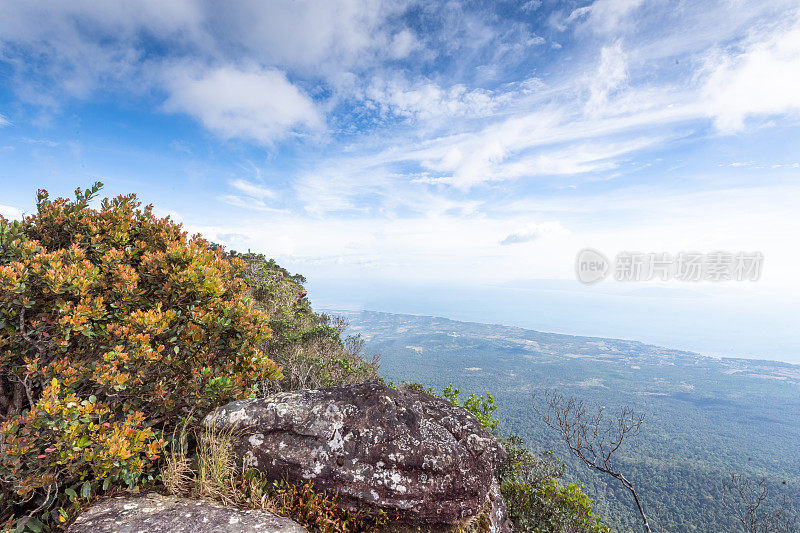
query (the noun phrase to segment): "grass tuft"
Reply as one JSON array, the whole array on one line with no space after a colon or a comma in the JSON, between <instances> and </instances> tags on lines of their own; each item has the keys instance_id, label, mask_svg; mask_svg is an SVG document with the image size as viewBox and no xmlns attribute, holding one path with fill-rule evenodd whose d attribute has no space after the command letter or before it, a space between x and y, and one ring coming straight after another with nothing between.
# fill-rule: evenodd
<instances>
[{"instance_id":1,"label":"grass tuft","mask_svg":"<svg viewBox=\"0 0 800 533\"><path fill-rule=\"evenodd\" d=\"M194 481L194 474L191 468L188 450L187 425L191 417L187 417L183 425L174 429L169 446L169 450L165 455L165 463L161 471L163 483L168 493L175 495L182 495L188 493Z\"/></svg>"},{"instance_id":2,"label":"grass tuft","mask_svg":"<svg viewBox=\"0 0 800 533\"><path fill-rule=\"evenodd\" d=\"M197 435L198 448L197 453L198 459L196 483L196 490L201 495L215 499L229 505L237 503L239 499L236 480L237 474L235 455L233 449L234 434L232 430L214 431L208 428L203 428Z\"/></svg>"}]
</instances>

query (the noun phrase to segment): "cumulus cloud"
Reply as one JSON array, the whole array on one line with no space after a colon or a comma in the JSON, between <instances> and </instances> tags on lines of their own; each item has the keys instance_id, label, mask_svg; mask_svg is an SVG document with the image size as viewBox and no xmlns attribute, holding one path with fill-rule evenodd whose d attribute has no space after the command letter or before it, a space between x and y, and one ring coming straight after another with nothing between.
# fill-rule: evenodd
<instances>
[{"instance_id":1,"label":"cumulus cloud","mask_svg":"<svg viewBox=\"0 0 800 533\"><path fill-rule=\"evenodd\" d=\"M777 31L771 31L753 40L740 52L714 53L707 60L708 77L703 90L716 126L720 131L728 133L739 131L744 127L746 118L751 116L800 113L800 12L794 16L793 24Z\"/></svg>"},{"instance_id":2,"label":"cumulus cloud","mask_svg":"<svg viewBox=\"0 0 800 533\"><path fill-rule=\"evenodd\" d=\"M498 243L504 246L515 244L526 243L551 238L569 235L570 232L566 229L558 222L546 222L542 223L531 223L524 226L509 234Z\"/></svg>"},{"instance_id":3,"label":"cumulus cloud","mask_svg":"<svg viewBox=\"0 0 800 533\"><path fill-rule=\"evenodd\" d=\"M301 132L317 129L322 125L323 120L312 99L289 81L284 73L274 69L240 69L229 65L215 68L197 71L180 67L170 71L167 83L170 89L170 95L163 106L166 111L187 113L197 119L208 129L226 138L239 138L269 144L291 132Z\"/></svg>"},{"instance_id":4,"label":"cumulus cloud","mask_svg":"<svg viewBox=\"0 0 800 533\"><path fill-rule=\"evenodd\" d=\"M337 76L349 71L360 72L389 59L402 59L423 46L414 33L405 28L386 24L388 18L403 12L407 5L403 1L343 0L335 3L321 0L263 2L247 0L224 5L197 0L137 0L128 2L34 0L30 2L0 2L0 60L9 67L19 100L55 111L71 98L91 99L101 87L105 93L171 95L165 108L190 113L214 131L224 136L267 142L298 126L302 128L317 127L321 122L320 112L300 88L293 88L285 76L306 78L329 95ZM230 101L216 107L208 98L208 91L221 88L223 101L233 93L237 99L249 99L241 93L249 87L258 93L265 91L287 99L287 108L266 110L264 103L243 102L241 114ZM186 73L172 67L178 62L217 66L216 71ZM258 65L258 69L241 69L242 64ZM231 128L221 123L233 118Z\"/></svg>"},{"instance_id":5,"label":"cumulus cloud","mask_svg":"<svg viewBox=\"0 0 800 533\"><path fill-rule=\"evenodd\" d=\"M325 0L281 1L245 0L233 3L211 3L205 7L209 19L214 20L214 26L219 33L218 39L234 44L255 60L287 70L299 69L313 74L326 74L366 66L386 57L397 57L400 52L408 53L416 47L414 34L386 25L387 19L403 12L409 6L407 1L365 0L342 0L335 2Z\"/></svg>"},{"instance_id":6,"label":"cumulus cloud","mask_svg":"<svg viewBox=\"0 0 800 533\"><path fill-rule=\"evenodd\" d=\"M139 91L149 87L149 78L143 70L143 51L140 47L142 34L148 33L164 40L182 44L207 42L202 30L203 14L198 3L193 0L160 1L156 0L141 0L134 2L107 2L100 0L85 0L73 2L61 2L54 0L36 0L29 2L0 2L0 39L5 45L0 56L11 67L17 82L18 96L24 101L42 106L57 107L64 96L86 98L100 85L110 88Z\"/></svg>"}]
</instances>

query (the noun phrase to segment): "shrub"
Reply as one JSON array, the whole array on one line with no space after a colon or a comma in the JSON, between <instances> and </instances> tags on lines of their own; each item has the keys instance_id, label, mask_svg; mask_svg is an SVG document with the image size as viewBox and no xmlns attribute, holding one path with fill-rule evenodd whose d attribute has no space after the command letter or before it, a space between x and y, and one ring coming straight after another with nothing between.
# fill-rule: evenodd
<instances>
[{"instance_id":1,"label":"shrub","mask_svg":"<svg viewBox=\"0 0 800 533\"><path fill-rule=\"evenodd\" d=\"M130 486L156 477L165 437L191 411L200 415L221 404L252 395L260 383L280 376L280 369L260 349L270 335L267 314L253 305L244 278L245 262L225 257L197 235L189 238L178 224L154 216L151 205L143 208L134 195L103 200L97 210L88 205L102 185L97 183L92 189L76 190L76 200L50 199L46 191L38 192L37 213L17 222L0 218L0 433L0 524L17 515L36 529L35 515L45 523L62 518L55 508L69 491L93 492L119 482Z\"/></svg>"},{"instance_id":2,"label":"shrub","mask_svg":"<svg viewBox=\"0 0 800 533\"><path fill-rule=\"evenodd\" d=\"M272 483L267 491L275 513L290 517L313 532L328 533L348 532L353 533L369 533L381 530L393 520L384 510L368 510L352 511L340 504L338 495L315 489L312 483L294 484L284 481ZM258 479L260 472L252 471L248 474Z\"/></svg>"},{"instance_id":3,"label":"shrub","mask_svg":"<svg viewBox=\"0 0 800 533\"><path fill-rule=\"evenodd\" d=\"M502 441L508 455L507 459L499 468L497 474L509 516L514 525L515 531L537 533L554 533L568 531L572 532L603 533L609 531L592 511L592 501L583 491L581 487L571 483L566 485L560 482L564 469L563 463L558 463L550 452L536 455L524 448L522 440L513 436Z\"/></svg>"},{"instance_id":4,"label":"shrub","mask_svg":"<svg viewBox=\"0 0 800 533\"><path fill-rule=\"evenodd\" d=\"M364 341L358 336L342 336L348 324L343 319L313 312L306 292L302 284L306 281L301 275L291 275L272 260L267 260L263 255L250 253L242 254L231 252L230 256L244 261L246 265L244 276L251 294L260 308L269 314L273 335L261 345L267 355L283 367L284 380L266 382L266 392L312 388L355 383L377 378L379 357L367 358L364 353Z\"/></svg>"}]
</instances>

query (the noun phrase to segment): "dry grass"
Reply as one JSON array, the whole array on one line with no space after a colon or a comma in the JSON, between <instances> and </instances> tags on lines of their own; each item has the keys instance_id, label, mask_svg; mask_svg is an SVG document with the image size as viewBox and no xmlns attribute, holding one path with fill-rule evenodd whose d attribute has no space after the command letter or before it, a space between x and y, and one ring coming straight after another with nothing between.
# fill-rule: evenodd
<instances>
[{"instance_id":1,"label":"dry grass","mask_svg":"<svg viewBox=\"0 0 800 533\"><path fill-rule=\"evenodd\" d=\"M200 495L209 497L222 502L227 505L236 503L240 500L236 484L236 461L233 449L234 433L230 430L216 431L206 428L202 428L197 435L198 448L197 453L198 460L196 482L195 488Z\"/></svg>"},{"instance_id":2,"label":"dry grass","mask_svg":"<svg viewBox=\"0 0 800 533\"><path fill-rule=\"evenodd\" d=\"M165 464L161 471L162 475L162 479L165 487L170 494L180 495L186 494L192 486L194 479L194 474L191 468L188 453L187 430L187 425L190 417L188 417L181 428L176 427L173 431L172 440L170 444L169 451L165 457Z\"/></svg>"}]
</instances>

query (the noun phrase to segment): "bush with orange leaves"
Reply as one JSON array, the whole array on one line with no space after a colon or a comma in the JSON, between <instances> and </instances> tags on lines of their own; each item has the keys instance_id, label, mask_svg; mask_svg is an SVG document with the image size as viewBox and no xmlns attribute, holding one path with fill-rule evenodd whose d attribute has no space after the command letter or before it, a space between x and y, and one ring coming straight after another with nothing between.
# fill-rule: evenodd
<instances>
[{"instance_id":1,"label":"bush with orange leaves","mask_svg":"<svg viewBox=\"0 0 800 533\"><path fill-rule=\"evenodd\" d=\"M0 525L40 530L67 519L80 500L116 484L132 486L155 479L165 439L189 412L201 415L219 405L254 394L265 381L281 377L280 368L259 349L270 334L267 315L256 308L247 294L242 261L225 257L200 236L188 237L179 224L154 216L151 206L142 207L134 195L103 200L97 210L88 205L103 184L88 189L76 191L76 200L50 199L46 191L38 191L37 213L14 223L0 218Z\"/></svg>"}]
</instances>

